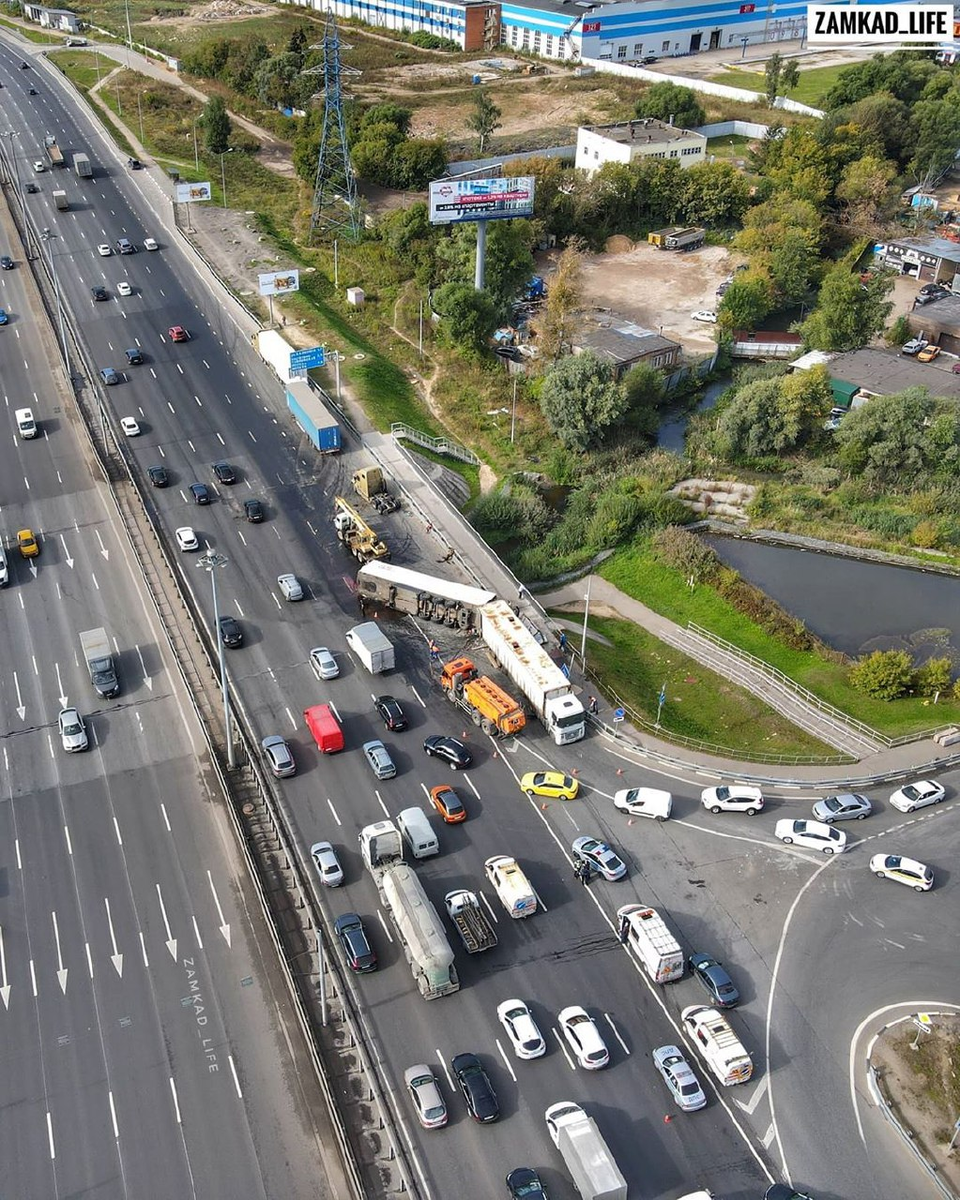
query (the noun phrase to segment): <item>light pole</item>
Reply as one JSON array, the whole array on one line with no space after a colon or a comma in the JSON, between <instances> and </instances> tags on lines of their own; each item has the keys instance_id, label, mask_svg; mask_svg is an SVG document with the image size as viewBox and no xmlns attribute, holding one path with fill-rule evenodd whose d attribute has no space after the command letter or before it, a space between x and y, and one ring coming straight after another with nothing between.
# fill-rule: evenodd
<instances>
[{"instance_id":1,"label":"light pole","mask_svg":"<svg viewBox=\"0 0 960 1200\"><path fill-rule=\"evenodd\" d=\"M224 160L224 155L233 151L233 147L229 147L227 150L220 153L221 178L223 198L223 208L227 209L227 199L225 179Z\"/></svg>"},{"instance_id":2,"label":"light pole","mask_svg":"<svg viewBox=\"0 0 960 1200\"><path fill-rule=\"evenodd\" d=\"M55 299L57 310L62 352L65 369L69 377L70 373L63 312L60 296L58 278L52 248L52 240L57 236L48 228L44 228L41 233L41 239L46 244L50 269L55 289Z\"/></svg>"},{"instance_id":3,"label":"light pole","mask_svg":"<svg viewBox=\"0 0 960 1200\"><path fill-rule=\"evenodd\" d=\"M194 119L193 126L193 136L195 155L195 169L199 174L199 159L197 133L197 123L202 118L198 117Z\"/></svg>"},{"instance_id":4,"label":"light pole","mask_svg":"<svg viewBox=\"0 0 960 1200\"><path fill-rule=\"evenodd\" d=\"M337 396L337 403L342 406L341 393L340 370L340 364L346 356L336 351L334 351L324 357L333 361L335 366L335 381Z\"/></svg>"},{"instance_id":5,"label":"light pole","mask_svg":"<svg viewBox=\"0 0 960 1200\"><path fill-rule=\"evenodd\" d=\"M213 608L213 620L212 633L218 645L219 657L220 682L223 699L224 717L228 758L228 768L232 770L235 766L224 646L219 627L219 615L216 582L216 570L226 565L228 561L226 557L208 549L197 561L197 565L208 572L211 580Z\"/></svg>"},{"instance_id":6,"label":"light pole","mask_svg":"<svg viewBox=\"0 0 960 1200\"><path fill-rule=\"evenodd\" d=\"M130 52L132 49L132 37L130 15L129 0L125 0L127 34L128 52L127 60L129 68L130 60Z\"/></svg>"},{"instance_id":7,"label":"light pole","mask_svg":"<svg viewBox=\"0 0 960 1200\"><path fill-rule=\"evenodd\" d=\"M510 441L512 446L514 444L515 434L516 411L518 380L518 376L514 375L513 392Z\"/></svg>"},{"instance_id":8,"label":"light pole","mask_svg":"<svg viewBox=\"0 0 960 1200\"><path fill-rule=\"evenodd\" d=\"M587 579L587 588L585 596L585 605L581 647L581 669L586 672L586 650L591 587L592 581L592 573Z\"/></svg>"},{"instance_id":9,"label":"light pole","mask_svg":"<svg viewBox=\"0 0 960 1200\"><path fill-rule=\"evenodd\" d=\"M10 159L13 165L13 172L11 175L8 164L7 174L11 183L16 179L16 183L18 202L22 204L22 191L19 170L18 158L14 149L13 142L13 137L19 137L19 131L11 130L0 134L0 137L5 137L10 139Z\"/></svg>"},{"instance_id":10,"label":"light pole","mask_svg":"<svg viewBox=\"0 0 960 1200\"><path fill-rule=\"evenodd\" d=\"M144 134L141 101L141 96L138 90L137 97L137 103L139 123L141 145L144 145Z\"/></svg>"}]
</instances>

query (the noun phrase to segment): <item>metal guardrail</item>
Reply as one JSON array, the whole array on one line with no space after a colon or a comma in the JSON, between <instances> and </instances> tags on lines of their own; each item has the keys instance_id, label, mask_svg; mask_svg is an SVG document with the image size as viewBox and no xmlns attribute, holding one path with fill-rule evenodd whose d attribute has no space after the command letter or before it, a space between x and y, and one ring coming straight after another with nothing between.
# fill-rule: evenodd
<instances>
[{"instance_id":1,"label":"metal guardrail","mask_svg":"<svg viewBox=\"0 0 960 1200\"><path fill-rule=\"evenodd\" d=\"M893 1104L882 1086L883 1074L870 1063L868 1070L871 1092L878 1098L881 1112L895 1130L930 1180L946 1200L960 1200L956 1193L939 1172L936 1164L930 1161L917 1143L916 1134L906 1129L894 1113Z\"/></svg>"},{"instance_id":2,"label":"metal guardrail","mask_svg":"<svg viewBox=\"0 0 960 1200\"><path fill-rule=\"evenodd\" d=\"M480 459L474 452L446 437L435 438L400 422L392 422L391 427L391 433L395 440L406 440L440 454L444 454L458 459L472 465L480 465Z\"/></svg>"}]
</instances>

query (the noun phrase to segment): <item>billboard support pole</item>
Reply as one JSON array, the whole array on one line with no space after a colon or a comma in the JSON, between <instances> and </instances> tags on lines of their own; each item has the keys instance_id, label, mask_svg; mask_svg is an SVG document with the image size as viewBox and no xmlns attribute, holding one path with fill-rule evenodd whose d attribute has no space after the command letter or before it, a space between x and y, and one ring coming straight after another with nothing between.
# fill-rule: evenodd
<instances>
[{"instance_id":1,"label":"billboard support pole","mask_svg":"<svg viewBox=\"0 0 960 1200\"><path fill-rule=\"evenodd\" d=\"M485 283L486 234L487 221L480 219L477 223L477 241L475 275L475 290L483 290Z\"/></svg>"},{"instance_id":2,"label":"billboard support pole","mask_svg":"<svg viewBox=\"0 0 960 1200\"><path fill-rule=\"evenodd\" d=\"M274 324L274 317L273 296L272 294L268 297L269 301L269 321L271 328Z\"/></svg>"}]
</instances>

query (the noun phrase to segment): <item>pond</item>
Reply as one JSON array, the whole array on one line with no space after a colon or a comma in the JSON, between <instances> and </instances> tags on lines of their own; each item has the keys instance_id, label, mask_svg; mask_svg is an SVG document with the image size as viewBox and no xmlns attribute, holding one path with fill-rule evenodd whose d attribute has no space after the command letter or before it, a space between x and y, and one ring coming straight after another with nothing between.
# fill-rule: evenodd
<instances>
[{"instance_id":1,"label":"pond","mask_svg":"<svg viewBox=\"0 0 960 1200\"><path fill-rule=\"evenodd\" d=\"M728 537L710 535L705 538L722 559L800 620L825 643L853 657L879 649L903 648L909 650L919 662L930 656L948 654L960 665L960 579L930 573Z\"/></svg>"}]
</instances>

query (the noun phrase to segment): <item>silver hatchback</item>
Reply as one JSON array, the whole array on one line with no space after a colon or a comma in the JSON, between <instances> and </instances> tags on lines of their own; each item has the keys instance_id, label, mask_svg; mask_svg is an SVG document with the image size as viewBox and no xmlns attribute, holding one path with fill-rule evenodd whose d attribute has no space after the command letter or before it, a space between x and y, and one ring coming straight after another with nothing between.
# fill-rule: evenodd
<instances>
[{"instance_id":1,"label":"silver hatchback","mask_svg":"<svg viewBox=\"0 0 960 1200\"><path fill-rule=\"evenodd\" d=\"M382 780L393 778L397 773L396 767L385 745L379 740L374 740L362 745L363 752L371 768L378 779Z\"/></svg>"}]
</instances>

